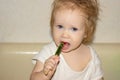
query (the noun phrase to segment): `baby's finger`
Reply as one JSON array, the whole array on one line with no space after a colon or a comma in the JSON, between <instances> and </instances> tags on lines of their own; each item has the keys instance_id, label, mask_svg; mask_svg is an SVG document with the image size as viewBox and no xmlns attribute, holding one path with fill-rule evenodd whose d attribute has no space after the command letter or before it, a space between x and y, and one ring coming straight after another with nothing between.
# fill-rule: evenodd
<instances>
[{"instance_id":1,"label":"baby's finger","mask_svg":"<svg viewBox=\"0 0 120 80\"><path fill-rule=\"evenodd\" d=\"M51 58L51 60L46 61L44 65L44 70L43 70L45 75L46 75L50 72L48 71L52 71L55 67L55 60L54 62Z\"/></svg>"},{"instance_id":2,"label":"baby's finger","mask_svg":"<svg viewBox=\"0 0 120 80\"><path fill-rule=\"evenodd\" d=\"M43 69L43 73L47 76L50 70L48 68L44 68L46 69Z\"/></svg>"}]
</instances>

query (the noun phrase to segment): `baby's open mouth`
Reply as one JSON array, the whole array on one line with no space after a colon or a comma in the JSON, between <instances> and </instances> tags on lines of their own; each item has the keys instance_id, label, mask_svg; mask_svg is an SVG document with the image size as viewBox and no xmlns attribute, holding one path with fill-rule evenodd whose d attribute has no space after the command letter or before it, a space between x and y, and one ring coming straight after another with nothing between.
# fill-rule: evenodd
<instances>
[{"instance_id":1,"label":"baby's open mouth","mask_svg":"<svg viewBox=\"0 0 120 80\"><path fill-rule=\"evenodd\" d=\"M65 50L69 48L70 44L69 42L61 42L64 44L62 49Z\"/></svg>"}]
</instances>

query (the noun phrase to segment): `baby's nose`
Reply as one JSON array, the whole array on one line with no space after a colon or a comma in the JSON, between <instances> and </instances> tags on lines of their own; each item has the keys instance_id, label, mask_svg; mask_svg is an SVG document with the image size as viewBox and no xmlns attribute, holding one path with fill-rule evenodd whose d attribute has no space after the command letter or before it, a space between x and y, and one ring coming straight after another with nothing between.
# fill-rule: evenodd
<instances>
[{"instance_id":1,"label":"baby's nose","mask_svg":"<svg viewBox=\"0 0 120 80\"><path fill-rule=\"evenodd\" d=\"M69 36L69 31L68 30L64 30L62 34L63 39L64 38L68 38Z\"/></svg>"}]
</instances>

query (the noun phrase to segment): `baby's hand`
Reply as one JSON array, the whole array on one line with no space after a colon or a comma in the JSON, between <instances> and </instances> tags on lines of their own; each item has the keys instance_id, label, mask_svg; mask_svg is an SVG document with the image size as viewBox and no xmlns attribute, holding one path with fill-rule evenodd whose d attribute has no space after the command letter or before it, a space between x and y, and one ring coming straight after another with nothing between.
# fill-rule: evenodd
<instances>
[{"instance_id":1,"label":"baby's hand","mask_svg":"<svg viewBox=\"0 0 120 80\"><path fill-rule=\"evenodd\" d=\"M58 64L59 60L59 56L56 56L54 55L52 56L45 61L43 71L46 76L51 77L54 73Z\"/></svg>"}]
</instances>

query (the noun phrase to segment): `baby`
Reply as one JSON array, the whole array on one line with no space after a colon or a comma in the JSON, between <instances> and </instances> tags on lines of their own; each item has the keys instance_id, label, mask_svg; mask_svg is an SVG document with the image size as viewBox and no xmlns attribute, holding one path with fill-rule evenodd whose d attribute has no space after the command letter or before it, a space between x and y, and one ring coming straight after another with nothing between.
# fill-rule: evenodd
<instances>
[{"instance_id":1,"label":"baby","mask_svg":"<svg viewBox=\"0 0 120 80\"><path fill-rule=\"evenodd\" d=\"M92 41L98 18L99 10L99 5L97 1L98 0L54 0L53 5L53 9L52 11L50 24L51 28L51 33L53 40L52 42L43 47L43 48L33 59L33 60L35 63L34 69L33 70L31 74L30 80L103 80L103 71L101 67L101 63L99 58L97 54L93 48L87 43L90 43ZM62 51L60 55L59 56L55 55L54 55L57 49L57 48L62 42L63 44L63 46L61 50Z\"/></svg>"}]
</instances>

